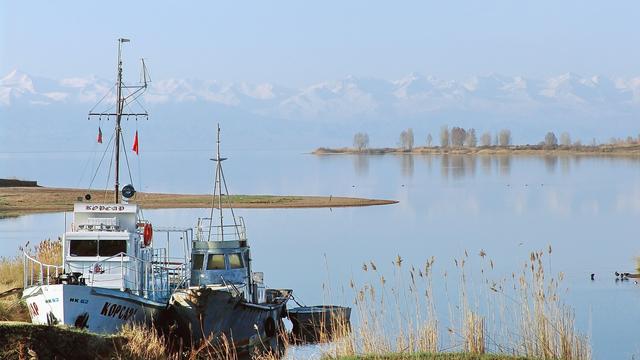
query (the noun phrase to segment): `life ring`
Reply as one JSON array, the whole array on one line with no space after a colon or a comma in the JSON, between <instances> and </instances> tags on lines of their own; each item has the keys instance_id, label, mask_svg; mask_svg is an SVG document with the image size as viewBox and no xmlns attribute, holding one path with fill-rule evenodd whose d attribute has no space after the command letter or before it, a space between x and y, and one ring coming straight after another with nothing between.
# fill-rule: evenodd
<instances>
[{"instance_id":1,"label":"life ring","mask_svg":"<svg viewBox=\"0 0 640 360\"><path fill-rule=\"evenodd\" d=\"M149 222L144 225L143 234L143 238L144 246L146 247L150 245L152 240L153 235L153 231L152 226Z\"/></svg>"}]
</instances>

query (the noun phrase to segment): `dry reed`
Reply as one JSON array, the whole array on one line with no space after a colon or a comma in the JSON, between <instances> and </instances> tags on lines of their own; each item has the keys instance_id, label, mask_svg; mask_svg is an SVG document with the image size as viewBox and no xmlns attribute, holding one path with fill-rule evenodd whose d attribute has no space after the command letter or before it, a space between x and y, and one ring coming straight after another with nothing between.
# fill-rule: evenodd
<instances>
[{"instance_id":1,"label":"dry reed","mask_svg":"<svg viewBox=\"0 0 640 360\"><path fill-rule=\"evenodd\" d=\"M156 329L137 324L126 324L120 330L119 335L126 339L126 340L121 350L120 359L160 360L172 359L167 342Z\"/></svg>"},{"instance_id":2,"label":"dry reed","mask_svg":"<svg viewBox=\"0 0 640 360\"><path fill-rule=\"evenodd\" d=\"M0 258L0 293L13 289L20 289L23 285L23 260L22 256L9 257ZM60 265L62 261L62 244L59 238L56 240L47 239L41 242L33 248L28 247L20 249L33 256L45 264ZM28 310L20 298L20 291L0 299L0 321L30 321Z\"/></svg>"},{"instance_id":3,"label":"dry reed","mask_svg":"<svg viewBox=\"0 0 640 360\"><path fill-rule=\"evenodd\" d=\"M152 360L177 360L181 359L196 360L205 359L228 360L236 360L244 358L238 354L232 338L223 334L210 336L189 349L177 343L173 339L162 334L154 328L138 324L127 324L118 332L118 337L124 339L123 345L118 347L117 359ZM265 345L263 346L257 345L250 355L251 359L258 360L276 360L282 357L283 352L274 352ZM285 348L289 346L286 329L280 328L278 336L279 340Z\"/></svg>"},{"instance_id":4,"label":"dry reed","mask_svg":"<svg viewBox=\"0 0 640 360\"><path fill-rule=\"evenodd\" d=\"M350 288L354 291L355 316L358 320L354 331L343 333L344 338L337 341L350 346L345 351L338 347L325 352L325 357L332 358L366 355L372 358L385 358L390 353L410 357L418 354L460 351L466 354L480 356L486 353L522 356L529 358L578 360L591 359L590 339L576 330L573 311L561 301L559 294L562 272L556 278L546 275L542 260L552 252L550 247L547 251L532 253L522 270L521 274L493 281L488 276L495 266L484 251L480 251L482 268L480 272L471 272L475 276L468 277L465 268L470 260L467 251L461 259L453 259L459 275L457 301L448 300L449 316L448 327L442 329L436 311L432 278L435 259L430 258L422 268L406 267L399 255L394 262L392 283L388 281L372 261L361 266L367 280L358 286L352 279ZM448 343L442 341L440 334L445 330L451 335ZM448 296L446 283L450 278L444 272L445 292Z\"/></svg>"}]
</instances>

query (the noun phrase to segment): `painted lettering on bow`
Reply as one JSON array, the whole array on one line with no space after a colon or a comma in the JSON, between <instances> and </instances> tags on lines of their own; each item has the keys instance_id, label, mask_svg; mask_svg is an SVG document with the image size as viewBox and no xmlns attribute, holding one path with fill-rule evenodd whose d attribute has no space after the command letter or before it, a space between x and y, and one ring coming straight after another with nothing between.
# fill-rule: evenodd
<instances>
[{"instance_id":1,"label":"painted lettering on bow","mask_svg":"<svg viewBox=\"0 0 640 360\"><path fill-rule=\"evenodd\" d=\"M30 303L29 302L28 308L32 318L35 317L36 317L40 314L39 313L38 305L34 302Z\"/></svg>"},{"instance_id":2,"label":"painted lettering on bow","mask_svg":"<svg viewBox=\"0 0 640 360\"><path fill-rule=\"evenodd\" d=\"M86 205L85 210L92 211L108 211L112 212L123 211L125 210L125 206L119 205Z\"/></svg>"},{"instance_id":3,"label":"painted lettering on bow","mask_svg":"<svg viewBox=\"0 0 640 360\"><path fill-rule=\"evenodd\" d=\"M124 321L130 320L131 318L135 316L138 310L130 307L119 304L105 302L101 311L100 314L101 315L114 318L117 318Z\"/></svg>"}]
</instances>

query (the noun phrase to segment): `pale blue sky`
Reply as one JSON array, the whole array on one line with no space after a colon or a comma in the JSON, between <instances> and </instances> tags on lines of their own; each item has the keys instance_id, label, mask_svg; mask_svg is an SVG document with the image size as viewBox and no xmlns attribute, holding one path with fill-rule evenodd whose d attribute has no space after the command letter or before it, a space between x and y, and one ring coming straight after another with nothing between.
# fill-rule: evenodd
<instances>
[{"instance_id":1,"label":"pale blue sky","mask_svg":"<svg viewBox=\"0 0 640 360\"><path fill-rule=\"evenodd\" d=\"M1 1L0 6L0 77L16 67L30 74L57 78L93 74L109 78L113 77L116 38L122 36L133 39L126 53L132 60L143 55L147 58L154 78L202 78L228 81L273 82L294 87L349 75L394 79L415 72L453 79L494 72L507 75L548 76L570 71L586 75L630 76L639 75L640 2L636 1L446 1L321 1L313 3L299 1L221 2L151 2L117 1L98 2L82 1Z\"/></svg>"}]
</instances>

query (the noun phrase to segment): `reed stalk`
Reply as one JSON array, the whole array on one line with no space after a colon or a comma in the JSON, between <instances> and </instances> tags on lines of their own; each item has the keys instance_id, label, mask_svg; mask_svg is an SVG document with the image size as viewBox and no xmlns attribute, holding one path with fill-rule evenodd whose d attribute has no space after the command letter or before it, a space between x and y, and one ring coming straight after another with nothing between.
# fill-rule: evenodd
<instances>
[{"instance_id":1,"label":"reed stalk","mask_svg":"<svg viewBox=\"0 0 640 360\"><path fill-rule=\"evenodd\" d=\"M457 279L457 302L447 301L446 306L450 309L447 330L450 335L448 343L441 342L441 321L437 318L432 277L435 259L431 258L419 269L402 263L402 259L398 256L394 262L392 282L388 283L373 261L362 265L365 281L359 285L352 279L350 287L354 292L355 318L356 325L354 331L343 333L342 343L350 344L346 351L336 347L324 355L333 359L343 356L366 355L372 358L383 358L391 352L409 357L418 354L460 351L466 354L480 356L488 353L543 359L591 360L590 340L576 329L574 311L560 300L560 290L564 274L560 273L553 277L545 272L545 259L551 256L551 249L532 253L519 274L499 279L490 279L494 264L484 251L480 251L481 271L470 272L473 276L468 276L466 267L471 266L468 253L453 262L459 276L450 279ZM481 308L479 294L485 297ZM450 280L445 271L444 282ZM449 290L444 286L447 299ZM384 301L390 297L392 302Z\"/></svg>"}]
</instances>

